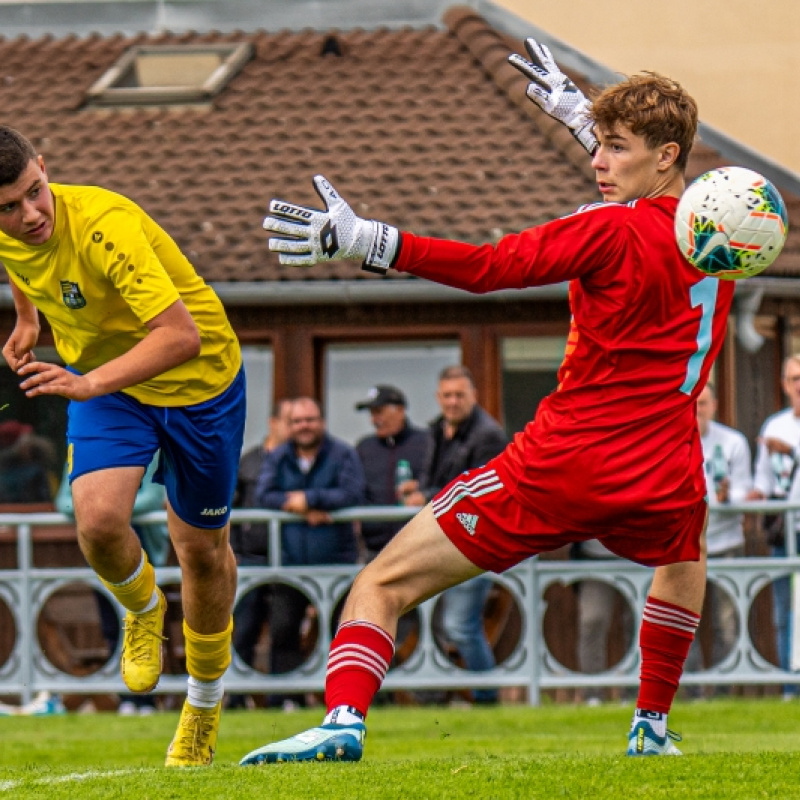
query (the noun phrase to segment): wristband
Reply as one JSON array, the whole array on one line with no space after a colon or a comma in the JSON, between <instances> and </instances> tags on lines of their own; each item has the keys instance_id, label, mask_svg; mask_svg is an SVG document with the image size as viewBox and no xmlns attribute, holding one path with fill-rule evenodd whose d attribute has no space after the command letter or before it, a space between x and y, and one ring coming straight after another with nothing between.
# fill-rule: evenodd
<instances>
[{"instance_id":1,"label":"wristband","mask_svg":"<svg viewBox=\"0 0 800 800\"><path fill-rule=\"evenodd\" d=\"M400 244L400 237L398 229L385 223L369 219L368 223L371 227L372 236L369 248L362 264L362 270L377 274L385 275L394 262L399 254Z\"/></svg>"}]
</instances>

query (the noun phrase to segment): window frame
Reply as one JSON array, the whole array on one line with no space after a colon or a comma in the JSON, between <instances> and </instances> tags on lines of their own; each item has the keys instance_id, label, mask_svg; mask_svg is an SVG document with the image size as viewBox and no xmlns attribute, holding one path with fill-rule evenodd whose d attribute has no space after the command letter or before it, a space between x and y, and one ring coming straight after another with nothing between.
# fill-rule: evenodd
<instances>
[{"instance_id":1,"label":"window frame","mask_svg":"<svg viewBox=\"0 0 800 800\"><path fill-rule=\"evenodd\" d=\"M137 45L128 49L86 92L87 102L93 107L144 105L161 105L207 101L220 92L253 56L255 49L251 42L228 42L230 43L202 44ZM134 65L138 58L152 54L163 56L201 55L206 53L220 55L224 61L200 84L185 87L177 85L121 87L113 84L123 78Z\"/></svg>"}]
</instances>

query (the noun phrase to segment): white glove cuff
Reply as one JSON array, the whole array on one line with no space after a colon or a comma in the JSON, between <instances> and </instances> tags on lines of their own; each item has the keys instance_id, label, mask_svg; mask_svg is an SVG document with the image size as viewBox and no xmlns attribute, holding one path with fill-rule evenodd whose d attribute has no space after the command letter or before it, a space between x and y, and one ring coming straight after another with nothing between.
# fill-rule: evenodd
<instances>
[{"instance_id":1,"label":"white glove cuff","mask_svg":"<svg viewBox=\"0 0 800 800\"><path fill-rule=\"evenodd\" d=\"M399 233L398 229L385 223L372 220L366 220L371 230L371 241L362 265L362 270L384 275L393 264L399 248Z\"/></svg>"},{"instance_id":2,"label":"white glove cuff","mask_svg":"<svg viewBox=\"0 0 800 800\"><path fill-rule=\"evenodd\" d=\"M571 131L573 135L590 155L593 155L598 146L598 142L593 132L594 123L590 120L582 127Z\"/></svg>"},{"instance_id":3,"label":"white glove cuff","mask_svg":"<svg viewBox=\"0 0 800 800\"><path fill-rule=\"evenodd\" d=\"M565 120L566 123L573 135L590 155L597 149L598 143L593 131L594 127L594 122L591 115L592 107L592 103L581 94L581 99L575 106L569 119Z\"/></svg>"}]
</instances>

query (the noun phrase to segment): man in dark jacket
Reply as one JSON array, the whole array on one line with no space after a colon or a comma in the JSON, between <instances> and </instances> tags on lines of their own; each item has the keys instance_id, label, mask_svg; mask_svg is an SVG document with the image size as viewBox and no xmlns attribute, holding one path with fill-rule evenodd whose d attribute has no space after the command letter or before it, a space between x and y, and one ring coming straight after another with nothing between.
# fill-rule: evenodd
<instances>
[{"instance_id":1,"label":"man in dark jacket","mask_svg":"<svg viewBox=\"0 0 800 800\"><path fill-rule=\"evenodd\" d=\"M503 427L477 403L476 388L470 371L465 366L457 365L443 369L439 376L437 395L442 414L431 423L431 432L434 442L432 457L425 475L416 490L407 495L405 501L407 505L424 505L452 480L465 471L485 464L504 450L508 441ZM483 626L483 609L492 584L489 575L481 575L444 592L444 609L442 624L444 638L457 647L467 669L480 672L492 669L496 663ZM477 690L473 693L476 702L485 703L497 702L497 690Z\"/></svg>"},{"instance_id":2,"label":"man in dark jacket","mask_svg":"<svg viewBox=\"0 0 800 800\"><path fill-rule=\"evenodd\" d=\"M425 469L432 449L432 439L428 431L412 425L407 416L407 399L401 390L391 385L377 385L370 390L366 399L356 404L356 410L369 410L375 433L362 438L355 447L366 473L366 505L387 506L403 503L402 496L398 494L399 482L414 479L418 480ZM405 520L382 522L363 522L361 528L362 537L366 550L367 561L371 561L400 529Z\"/></svg>"},{"instance_id":3,"label":"man in dark jacket","mask_svg":"<svg viewBox=\"0 0 800 800\"><path fill-rule=\"evenodd\" d=\"M446 367L440 374L436 397L442 412L430 425L430 431L434 445L428 465L419 484L406 486L405 505L423 505L452 480L465 470L483 465L503 451L508 441L505 432L498 422L477 403L477 394L473 378L467 367L460 365Z\"/></svg>"},{"instance_id":4,"label":"man in dark jacket","mask_svg":"<svg viewBox=\"0 0 800 800\"><path fill-rule=\"evenodd\" d=\"M283 524L281 534L281 565L288 566L356 563L357 554L353 523L332 523L329 511L363 504L365 479L363 468L354 448L326 433L325 424L319 404L309 397L293 400L289 416L289 440L265 455L255 492L255 502L260 507L302 514L304 521ZM303 662L300 647L300 629L308 601L303 594L287 586L277 586L282 595L274 598L271 613L271 672L285 673L298 667Z\"/></svg>"}]
</instances>

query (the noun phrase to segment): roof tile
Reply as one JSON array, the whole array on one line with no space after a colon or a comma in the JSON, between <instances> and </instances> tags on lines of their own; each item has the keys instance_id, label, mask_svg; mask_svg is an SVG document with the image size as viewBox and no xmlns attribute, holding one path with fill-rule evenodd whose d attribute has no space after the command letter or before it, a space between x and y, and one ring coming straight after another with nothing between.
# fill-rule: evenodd
<instances>
[{"instance_id":1,"label":"roof tile","mask_svg":"<svg viewBox=\"0 0 800 800\"><path fill-rule=\"evenodd\" d=\"M103 185L136 200L172 234L205 278L212 281L310 280L375 280L352 263L334 263L324 270L296 270L280 266L276 256L268 251L261 221L272 196L319 206L310 178L324 173L360 214L382 219L414 232L484 242L567 212L597 198L589 159L570 134L526 100L524 77L506 63L509 48L521 46L496 31L470 8L456 7L445 14L445 28L333 31L198 33L52 39L0 39L0 119L27 133L46 158L53 181ZM131 44L252 42L255 55L221 93L204 106L98 109L84 106L85 92ZM774 274L800 274L800 232L792 234ZM714 151L700 142L689 164L691 176L724 163ZM800 224L800 198L787 197L791 217ZM409 280L407 276L392 273L390 280ZM585 88L583 76L570 76Z\"/></svg>"}]
</instances>

